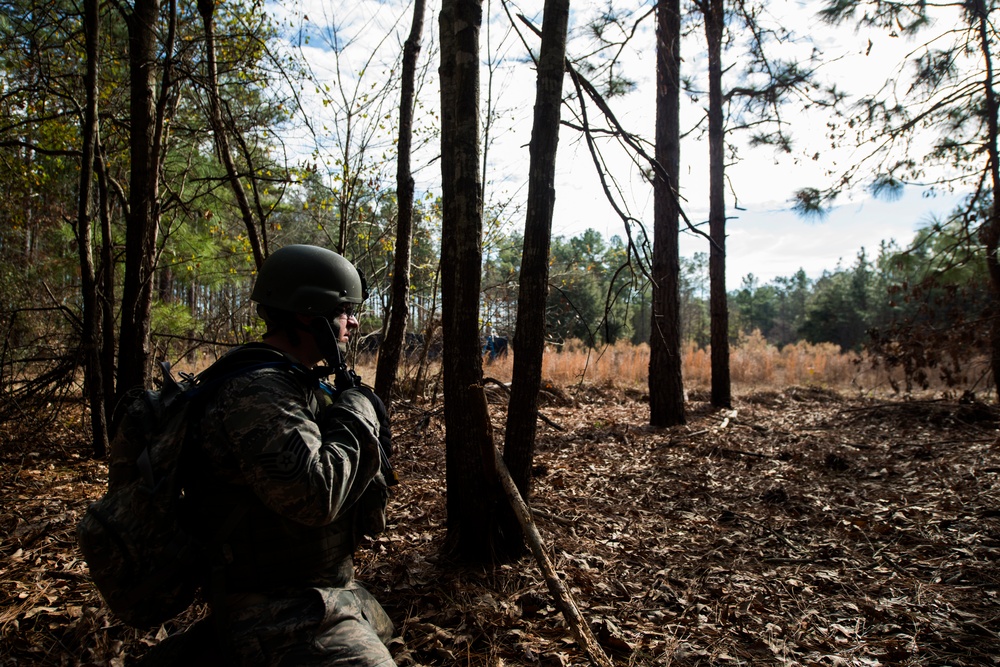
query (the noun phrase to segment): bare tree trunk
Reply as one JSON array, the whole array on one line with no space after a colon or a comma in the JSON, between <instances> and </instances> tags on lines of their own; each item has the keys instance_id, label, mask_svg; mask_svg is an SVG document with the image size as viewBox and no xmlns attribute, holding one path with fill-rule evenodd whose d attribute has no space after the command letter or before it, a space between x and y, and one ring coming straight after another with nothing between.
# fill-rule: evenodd
<instances>
[{"instance_id":1,"label":"bare tree trunk","mask_svg":"<svg viewBox=\"0 0 1000 667\"><path fill-rule=\"evenodd\" d=\"M391 409L392 393L396 380L399 361L406 331L409 307L410 267L413 221L414 182L411 171L411 155L413 115L415 91L416 64L421 48L421 38L426 0L415 0L410 34L404 45L401 78L400 119L397 172L397 190L398 212L390 311L387 329L379 350L376 372L375 391Z\"/></svg>"},{"instance_id":2,"label":"bare tree trunk","mask_svg":"<svg viewBox=\"0 0 1000 667\"><path fill-rule=\"evenodd\" d=\"M100 291L102 320L100 351L105 402L105 422L110 425L114 407L116 358L115 319L115 266L110 207L110 196L103 150L99 141L95 152L98 189L99 215L102 229ZM109 438L114 436L109 431Z\"/></svg>"},{"instance_id":3,"label":"bare tree trunk","mask_svg":"<svg viewBox=\"0 0 1000 667\"><path fill-rule=\"evenodd\" d=\"M158 178L159 150L155 93L157 46L156 31L160 10L160 0L136 0L125 16L129 34L131 153L130 187L125 246L125 270L122 295L117 392L119 396L131 388L148 385L150 362L149 332L159 215Z\"/></svg>"},{"instance_id":4,"label":"bare tree trunk","mask_svg":"<svg viewBox=\"0 0 1000 667\"><path fill-rule=\"evenodd\" d=\"M728 307L726 289L725 227L726 223L724 188L724 153L725 139L721 55L724 26L724 0L705 0L703 7L709 58L709 116L710 198L709 233L712 241L709 260L710 289L711 387L711 404L716 407L731 407L731 386L729 360L728 324Z\"/></svg>"},{"instance_id":5,"label":"bare tree trunk","mask_svg":"<svg viewBox=\"0 0 1000 667\"><path fill-rule=\"evenodd\" d=\"M198 9L203 21L206 40L206 48L208 83L208 91L210 102L210 115L217 153L225 168L232 191L238 204L254 257L256 267L260 268L267 253L267 248L263 247L246 193L237 173L222 117L219 95L215 44L214 23L215 0L198 0Z\"/></svg>"},{"instance_id":6,"label":"bare tree trunk","mask_svg":"<svg viewBox=\"0 0 1000 667\"><path fill-rule=\"evenodd\" d=\"M680 138L680 48L681 28L679 0L664 0L657 5L657 74L656 159L663 169L658 171L654 182L654 243L652 263L653 290L650 335L649 391L650 397L650 424L654 426L668 426L685 423L685 417L681 357L679 228L680 216L679 198Z\"/></svg>"},{"instance_id":7,"label":"bare tree trunk","mask_svg":"<svg viewBox=\"0 0 1000 667\"><path fill-rule=\"evenodd\" d=\"M998 151L998 138L1000 138L1000 106L993 84L993 73L992 54L990 48L990 28L987 11L982 2L975 3L981 49L986 67L986 75L984 79L984 89L988 130L987 145L992 193L992 204L987 222L983 229L982 239L986 248L986 258L992 294L992 300L990 316L991 348L991 365L997 402L1000 402L1000 259L997 254L1000 249L1000 151Z\"/></svg>"},{"instance_id":8,"label":"bare tree trunk","mask_svg":"<svg viewBox=\"0 0 1000 667\"><path fill-rule=\"evenodd\" d=\"M515 331L512 385L506 425L504 460L522 497L529 498L538 409L537 401L541 380L545 335L545 313L548 290L548 274L552 220L555 198L554 175L558 141L569 7L569 0L545 0L531 142L527 208ZM524 552L522 533L516 516L508 511L501 517L505 542L503 552L515 555Z\"/></svg>"},{"instance_id":9,"label":"bare tree trunk","mask_svg":"<svg viewBox=\"0 0 1000 667\"><path fill-rule=\"evenodd\" d=\"M436 308L436 299L441 270L440 260L434 274L434 278L431 290L431 303L424 333L424 343L421 349L413 386L411 394L411 398L415 400L422 391L429 365L428 360L429 352L436 334L438 324L435 318Z\"/></svg>"},{"instance_id":10,"label":"bare tree trunk","mask_svg":"<svg viewBox=\"0 0 1000 667\"><path fill-rule=\"evenodd\" d=\"M100 305L93 257L92 238L91 198L97 137L99 129L97 110L98 80L98 42L100 30L99 0L84 0L84 27L86 50L86 69L84 77L86 96L82 134L82 150L78 216L76 230L78 251L80 259L83 308L81 342L84 353L86 384L90 409L93 450L95 458L104 458L108 450L108 439L100 348Z\"/></svg>"},{"instance_id":11,"label":"bare tree trunk","mask_svg":"<svg viewBox=\"0 0 1000 667\"><path fill-rule=\"evenodd\" d=\"M492 462L492 434L483 390L478 324L482 255L482 206L479 164L479 34L482 21L481 0L444 0L440 16L441 53L442 233L442 325L444 340L443 376L445 397L447 513L448 529L445 550L454 557L469 562L491 562L496 508L504 500L497 481L486 466Z\"/></svg>"}]
</instances>

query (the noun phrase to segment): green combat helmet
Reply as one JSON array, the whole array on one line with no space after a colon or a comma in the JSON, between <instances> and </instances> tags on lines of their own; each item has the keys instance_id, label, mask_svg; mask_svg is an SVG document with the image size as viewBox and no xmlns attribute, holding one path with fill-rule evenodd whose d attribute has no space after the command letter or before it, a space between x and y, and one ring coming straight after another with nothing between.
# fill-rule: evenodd
<instances>
[{"instance_id":1,"label":"green combat helmet","mask_svg":"<svg viewBox=\"0 0 1000 667\"><path fill-rule=\"evenodd\" d=\"M271 253L261 267L250 298L260 305L306 315L330 316L346 304L361 304L367 296L365 283L352 263L342 256L325 248L308 245L288 245Z\"/></svg>"}]
</instances>

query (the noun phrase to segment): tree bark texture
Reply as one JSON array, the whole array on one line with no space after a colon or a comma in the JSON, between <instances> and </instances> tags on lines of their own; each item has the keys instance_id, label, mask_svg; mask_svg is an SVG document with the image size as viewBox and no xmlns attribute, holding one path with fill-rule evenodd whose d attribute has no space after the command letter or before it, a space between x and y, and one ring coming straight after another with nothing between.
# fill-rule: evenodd
<instances>
[{"instance_id":1,"label":"tree bark texture","mask_svg":"<svg viewBox=\"0 0 1000 667\"><path fill-rule=\"evenodd\" d=\"M658 171L654 183L654 243L652 263L653 290L650 335L649 389L650 399L650 424L654 426L669 426L685 423L684 400L681 361L679 226L680 110L680 49L681 27L679 0L664 0L657 5L657 68L656 159L663 169Z\"/></svg>"},{"instance_id":2,"label":"tree bark texture","mask_svg":"<svg viewBox=\"0 0 1000 667\"><path fill-rule=\"evenodd\" d=\"M397 204L398 213L391 292L391 303L387 330L379 350L376 372L375 391L391 410L392 395L406 330L409 310L410 262L412 239L414 199L414 182L411 171L411 154L415 89L416 65L420 50L426 0L415 0L410 34L404 44L401 76L400 113L397 168Z\"/></svg>"},{"instance_id":3,"label":"tree bark texture","mask_svg":"<svg viewBox=\"0 0 1000 667\"><path fill-rule=\"evenodd\" d=\"M76 233L81 272L81 287L83 306L81 341L84 354L86 385L91 416L92 447L95 458L103 459L108 450L108 438L101 350L101 308L93 254L92 189L99 123L97 106L98 88L98 42L100 31L100 15L99 0L85 0L84 9L86 66L84 79L86 96L82 134L82 153L80 175L80 185Z\"/></svg>"},{"instance_id":4,"label":"tree bark texture","mask_svg":"<svg viewBox=\"0 0 1000 667\"><path fill-rule=\"evenodd\" d=\"M480 143L479 108L479 37L483 10L479 0L444 0L440 15L441 54L440 77L441 98L442 240L441 267L444 405L446 439L447 535L445 549L452 557L469 562L491 562L496 508L501 497L495 480L489 478L484 454L493 445L486 405L471 388L481 387L482 375L478 320L481 279L482 200L479 165Z\"/></svg>"},{"instance_id":5,"label":"tree bark texture","mask_svg":"<svg viewBox=\"0 0 1000 667\"><path fill-rule=\"evenodd\" d=\"M122 293L118 375L116 391L118 398L131 388L147 386L150 372L150 351L149 332L159 215L158 180L158 132L156 126L156 96L155 92L157 47L156 30L160 12L160 0L136 0L126 18L129 36L130 98L130 151L131 157L129 202L125 242L125 268Z\"/></svg>"},{"instance_id":6,"label":"tree bark texture","mask_svg":"<svg viewBox=\"0 0 1000 667\"><path fill-rule=\"evenodd\" d=\"M558 142L569 8L569 0L545 0L532 132L529 148L530 159L527 205L515 331L511 394L507 415L504 457L521 496L526 499L530 496L531 471L537 425L538 406L545 338L545 311L547 302L551 230L555 197L554 176ZM506 549L513 553L523 549L519 526L512 516L504 533L512 540Z\"/></svg>"},{"instance_id":7,"label":"tree bark texture","mask_svg":"<svg viewBox=\"0 0 1000 667\"><path fill-rule=\"evenodd\" d=\"M725 231L726 224L724 178L725 140L721 56L724 27L724 0L705 0L705 26L708 49L709 105L710 210L709 219L709 234L712 241L709 259L710 297L711 387L711 404L716 407L731 407L731 384L729 360L728 323L728 308L725 278L726 274Z\"/></svg>"}]
</instances>

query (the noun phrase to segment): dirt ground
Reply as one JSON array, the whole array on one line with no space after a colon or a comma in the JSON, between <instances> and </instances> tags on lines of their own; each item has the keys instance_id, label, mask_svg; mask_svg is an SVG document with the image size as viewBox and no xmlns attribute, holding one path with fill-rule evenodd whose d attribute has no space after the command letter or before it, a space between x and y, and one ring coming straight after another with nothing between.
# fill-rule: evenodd
<instances>
[{"instance_id":1,"label":"dirt ground","mask_svg":"<svg viewBox=\"0 0 1000 667\"><path fill-rule=\"evenodd\" d=\"M536 521L553 561L604 648L618 665L881 665L974 666L1000 664L1000 446L997 409L980 403L943 400L881 401L803 387L738 396L732 410L712 411L702 395L690 397L686 426L648 429L648 403L639 391L576 386L552 394L542 411L556 426L540 425L532 503ZM402 406L396 416L396 466L403 481L390 504L390 530L359 553L359 576L382 601L401 634L392 647L399 665L587 665L554 604L533 558L489 570L452 567L438 554L445 535L443 423L439 407ZM12 424L0 426L0 665L120 665L202 612L197 608L153 633L127 629L104 609L75 547L74 528L88 501L100 496L106 479L105 465L89 460L76 420L49 428L43 440L25 439ZM498 434L503 425L503 394L492 405Z\"/></svg>"}]
</instances>

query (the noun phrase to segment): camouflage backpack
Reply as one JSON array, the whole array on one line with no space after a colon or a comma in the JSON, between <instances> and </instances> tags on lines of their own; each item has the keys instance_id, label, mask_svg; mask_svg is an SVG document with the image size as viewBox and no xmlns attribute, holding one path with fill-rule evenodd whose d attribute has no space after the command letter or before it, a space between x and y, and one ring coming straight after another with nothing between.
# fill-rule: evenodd
<instances>
[{"instance_id":1,"label":"camouflage backpack","mask_svg":"<svg viewBox=\"0 0 1000 667\"><path fill-rule=\"evenodd\" d=\"M89 507L77 527L78 542L96 585L111 610L125 623L136 628L152 628L184 611L193 602L206 559L206 547L193 538L181 519L184 496L180 461L189 442L194 438L208 393L226 380L239 374L266 367L292 367L289 360L272 348L245 346L227 354L198 376L183 375L180 381L173 379L168 363L162 363L163 381L160 389L134 391L125 397L115 412L120 423L111 445L108 492Z\"/></svg>"}]
</instances>

